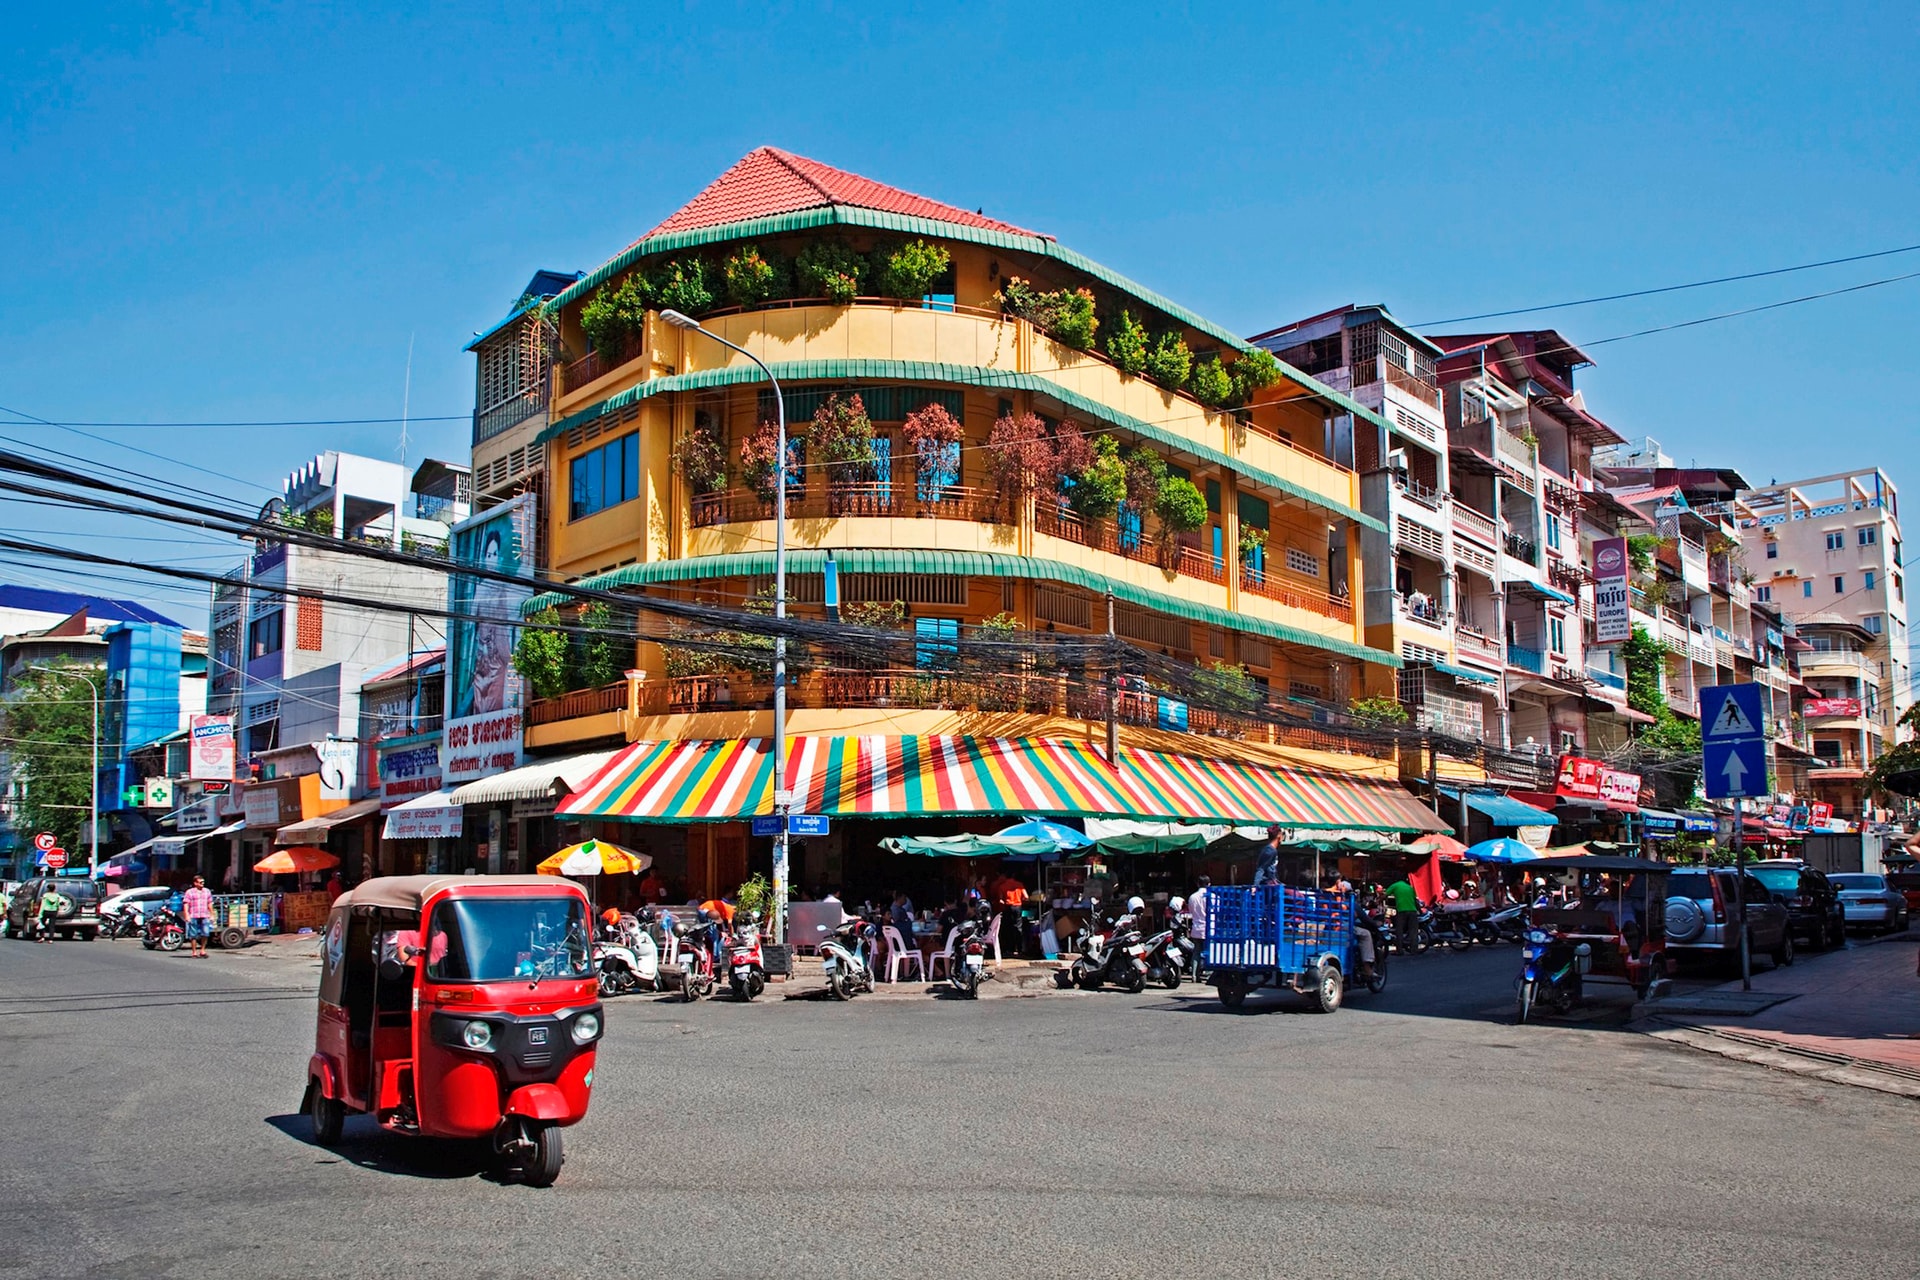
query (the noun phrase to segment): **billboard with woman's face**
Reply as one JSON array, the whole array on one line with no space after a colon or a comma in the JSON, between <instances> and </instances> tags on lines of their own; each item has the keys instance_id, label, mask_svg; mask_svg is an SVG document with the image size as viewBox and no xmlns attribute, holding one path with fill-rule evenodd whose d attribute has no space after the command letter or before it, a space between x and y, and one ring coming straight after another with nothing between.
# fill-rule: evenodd
<instances>
[{"instance_id":1,"label":"billboard with woman's face","mask_svg":"<svg viewBox=\"0 0 1920 1280\"><path fill-rule=\"evenodd\" d=\"M450 575L447 657L446 724L442 770L446 783L468 781L518 766L521 754L521 682L511 666L520 607L532 595L535 499L530 493L473 516L452 528L448 553L455 562L526 580L526 585L456 572Z\"/></svg>"}]
</instances>

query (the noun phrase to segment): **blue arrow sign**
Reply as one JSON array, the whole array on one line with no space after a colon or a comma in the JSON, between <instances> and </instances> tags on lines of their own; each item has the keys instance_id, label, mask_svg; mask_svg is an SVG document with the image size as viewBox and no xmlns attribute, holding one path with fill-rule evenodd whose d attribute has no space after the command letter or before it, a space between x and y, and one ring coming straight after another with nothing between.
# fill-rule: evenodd
<instances>
[{"instance_id":1,"label":"blue arrow sign","mask_svg":"<svg viewBox=\"0 0 1920 1280\"><path fill-rule=\"evenodd\" d=\"M1767 754L1765 740L1757 738L1706 739L1703 744L1703 781L1707 798L1724 799L1763 796L1768 794Z\"/></svg>"}]
</instances>

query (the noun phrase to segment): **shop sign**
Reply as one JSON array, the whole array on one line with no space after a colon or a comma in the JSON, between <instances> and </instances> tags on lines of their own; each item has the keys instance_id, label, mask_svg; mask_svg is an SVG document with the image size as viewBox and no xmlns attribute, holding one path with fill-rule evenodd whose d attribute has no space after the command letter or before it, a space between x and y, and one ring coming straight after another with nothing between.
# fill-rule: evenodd
<instances>
[{"instance_id":1,"label":"shop sign","mask_svg":"<svg viewBox=\"0 0 1920 1280\"><path fill-rule=\"evenodd\" d=\"M184 837L154 837L149 850L156 857L178 858L185 853L187 841Z\"/></svg>"},{"instance_id":2,"label":"shop sign","mask_svg":"<svg viewBox=\"0 0 1920 1280\"><path fill-rule=\"evenodd\" d=\"M441 807L395 810L387 813L383 836L387 840L456 838L463 833L463 809L456 804Z\"/></svg>"},{"instance_id":3,"label":"shop sign","mask_svg":"<svg viewBox=\"0 0 1920 1280\"><path fill-rule=\"evenodd\" d=\"M515 819L541 819L551 817L555 810L555 801L550 796L527 799L516 799L511 804L511 817Z\"/></svg>"},{"instance_id":4,"label":"shop sign","mask_svg":"<svg viewBox=\"0 0 1920 1280\"><path fill-rule=\"evenodd\" d=\"M180 809L175 817L176 830L185 833L196 833L214 830L220 825L216 810L218 805L212 798L206 798Z\"/></svg>"},{"instance_id":5,"label":"shop sign","mask_svg":"<svg viewBox=\"0 0 1920 1280\"><path fill-rule=\"evenodd\" d=\"M380 750L378 764L380 776L382 809L389 809L411 798L441 790L440 744L434 741Z\"/></svg>"},{"instance_id":6,"label":"shop sign","mask_svg":"<svg viewBox=\"0 0 1920 1280\"><path fill-rule=\"evenodd\" d=\"M1855 698L1819 698L1806 700L1803 709L1803 714L1808 717L1851 717L1856 718L1862 715L1862 700Z\"/></svg>"},{"instance_id":7,"label":"shop sign","mask_svg":"<svg viewBox=\"0 0 1920 1280\"><path fill-rule=\"evenodd\" d=\"M193 715L190 720L189 779L209 781L232 779L235 769L235 743L232 716Z\"/></svg>"},{"instance_id":8,"label":"shop sign","mask_svg":"<svg viewBox=\"0 0 1920 1280\"><path fill-rule=\"evenodd\" d=\"M1631 637L1628 542L1624 537L1598 540L1594 543L1593 566L1595 585L1595 645L1625 644Z\"/></svg>"},{"instance_id":9,"label":"shop sign","mask_svg":"<svg viewBox=\"0 0 1920 1280\"><path fill-rule=\"evenodd\" d=\"M319 798L323 800L349 800L357 769L358 744L354 741L329 738L312 745L318 760L320 783Z\"/></svg>"},{"instance_id":10,"label":"shop sign","mask_svg":"<svg viewBox=\"0 0 1920 1280\"><path fill-rule=\"evenodd\" d=\"M1833 807L1830 803L1820 802L1813 802L1808 807L1808 815L1811 825L1815 827L1825 827L1831 825L1833 816Z\"/></svg>"},{"instance_id":11,"label":"shop sign","mask_svg":"<svg viewBox=\"0 0 1920 1280\"><path fill-rule=\"evenodd\" d=\"M1618 771L1590 758L1568 755L1560 758L1555 787L1556 795L1596 801L1609 805L1637 805L1641 787L1641 775Z\"/></svg>"},{"instance_id":12,"label":"shop sign","mask_svg":"<svg viewBox=\"0 0 1920 1280\"><path fill-rule=\"evenodd\" d=\"M512 668L520 606L531 596L537 511L534 496L529 493L454 525L449 534L449 559L487 572L487 577L455 572L449 576L450 622L447 635L445 740L441 769L447 783L472 781L518 767L522 762L522 681Z\"/></svg>"},{"instance_id":13,"label":"shop sign","mask_svg":"<svg viewBox=\"0 0 1920 1280\"><path fill-rule=\"evenodd\" d=\"M523 762L522 712L516 708L447 722L440 762L444 783L455 784L474 781L519 767Z\"/></svg>"},{"instance_id":14,"label":"shop sign","mask_svg":"<svg viewBox=\"0 0 1920 1280\"><path fill-rule=\"evenodd\" d=\"M143 787L145 807L172 809L174 801L173 781L168 777L151 777L145 779Z\"/></svg>"},{"instance_id":15,"label":"shop sign","mask_svg":"<svg viewBox=\"0 0 1920 1280\"><path fill-rule=\"evenodd\" d=\"M242 812L248 828L272 830L289 823L300 821L303 817L299 777L270 782L256 783L246 788L242 795Z\"/></svg>"}]
</instances>

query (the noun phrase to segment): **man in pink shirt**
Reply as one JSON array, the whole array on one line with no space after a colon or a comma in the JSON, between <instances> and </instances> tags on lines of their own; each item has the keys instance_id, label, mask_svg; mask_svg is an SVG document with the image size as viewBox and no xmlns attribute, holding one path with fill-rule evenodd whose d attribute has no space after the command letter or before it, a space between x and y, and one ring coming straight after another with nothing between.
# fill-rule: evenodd
<instances>
[{"instance_id":1,"label":"man in pink shirt","mask_svg":"<svg viewBox=\"0 0 1920 1280\"><path fill-rule=\"evenodd\" d=\"M212 924L213 896L201 876L195 876L192 887L182 895L182 906L186 935L192 948L191 955L205 959Z\"/></svg>"}]
</instances>

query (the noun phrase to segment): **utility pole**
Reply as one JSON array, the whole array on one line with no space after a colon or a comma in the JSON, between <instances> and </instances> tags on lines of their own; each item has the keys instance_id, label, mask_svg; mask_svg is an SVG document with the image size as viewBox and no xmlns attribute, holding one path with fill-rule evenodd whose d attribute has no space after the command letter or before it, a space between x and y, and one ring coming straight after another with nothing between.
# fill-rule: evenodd
<instances>
[{"instance_id":1,"label":"utility pole","mask_svg":"<svg viewBox=\"0 0 1920 1280\"><path fill-rule=\"evenodd\" d=\"M1106 594L1107 649L1108 665L1106 711L1106 755L1110 766L1117 764L1119 679L1115 597L1110 589Z\"/></svg>"}]
</instances>

